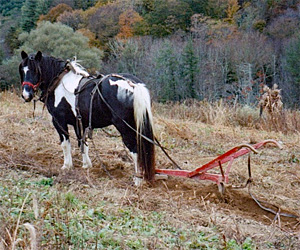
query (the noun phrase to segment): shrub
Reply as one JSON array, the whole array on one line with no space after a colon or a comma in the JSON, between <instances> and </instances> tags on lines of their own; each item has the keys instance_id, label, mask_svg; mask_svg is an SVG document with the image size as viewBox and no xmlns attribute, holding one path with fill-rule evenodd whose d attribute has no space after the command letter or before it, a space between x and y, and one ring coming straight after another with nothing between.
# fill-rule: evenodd
<instances>
[{"instance_id":1,"label":"shrub","mask_svg":"<svg viewBox=\"0 0 300 250\"><path fill-rule=\"evenodd\" d=\"M35 52L39 50L46 54L56 57L60 57L64 59L68 59L76 56L82 62L83 66L93 71L99 69L101 65L101 59L103 55L103 52L96 48L90 48L88 42L89 44L89 39L78 32L74 32L73 29L65 25L59 23L41 22L36 29L27 34L27 32L20 34L19 38L23 43L20 50L24 50L28 52Z\"/></svg>"}]
</instances>

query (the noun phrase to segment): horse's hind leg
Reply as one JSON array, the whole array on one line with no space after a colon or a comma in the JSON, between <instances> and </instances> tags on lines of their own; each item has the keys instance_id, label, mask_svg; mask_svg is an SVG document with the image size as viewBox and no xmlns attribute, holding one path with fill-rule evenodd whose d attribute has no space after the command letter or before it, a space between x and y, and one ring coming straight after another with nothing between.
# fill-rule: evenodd
<instances>
[{"instance_id":1,"label":"horse's hind leg","mask_svg":"<svg viewBox=\"0 0 300 250\"><path fill-rule=\"evenodd\" d=\"M132 158L134 162L135 170L135 175L133 179L136 186L140 186L143 182L143 174L141 169L138 164L138 161L137 156L138 158L137 152L132 151L130 152L132 157Z\"/></svg>"},{"instance_id":2,"label":"horse's hind leg","mask_svg":"<svg viewBox=\"0 0 300 250\"><path fill-rule=\"evenodd\" d=\"M89 147L87 143L82 141L83 140L79 140L79 147L81 151L82 159L82 168L90 168L92 167L92 163L90 158L88 154L89 150ZM76 126L74 126L75 134L76 132L77 139L80 139L81 137L79 133L76 128Z\"/></svg>"},{"instance_id":3,"label":"horse's hind leg","mask_svg":"<svg viewBox=\"0 0 300 250\"><path fill-rule=\"evenodd\" d=\"M90 168L92 167L92 163L88 154L89 150L89 146L84 143L83 142L83 147L82 158L83 164L82 168Z\"/></svg>"},{"instance_id":4,"label":"horse's hind leg","mask_svg":"<svg viewBox=\"0 0 300 250\"><path fill-rule=\"evenodd\" d=\"M115 122L115 125L121 134L122 138L123 141L125 145L129 150L133 160L134 164L135 171L135 175L133 179L136 186L140 186L143 182L143 172L141 168L138 163L137 145L136 140L136 135L134 131L132 131L122 124L116 124Z\"/></svg>"}]
</instances>

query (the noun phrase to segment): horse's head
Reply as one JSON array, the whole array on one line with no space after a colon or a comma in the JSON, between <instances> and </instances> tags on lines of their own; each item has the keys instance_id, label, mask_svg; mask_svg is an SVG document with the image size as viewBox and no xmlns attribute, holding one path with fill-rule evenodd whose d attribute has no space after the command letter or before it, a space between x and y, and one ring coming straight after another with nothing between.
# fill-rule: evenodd
<instances>
[{"instance_id":1,"label":"horse's head","mask_svg":"<svg viewBox=\"0 0 300 250\"><path fill-rule=\"evenodd\" d=\"M21 53L22 61L19 66L19 71L21 80L22 88L22 97L26 102L30 102L33 98L41 83L41 76L40 63L43 57L41 52L39 51L34 55L28 55L26 52L22 51Z\"/></svg>"}]
</instances>

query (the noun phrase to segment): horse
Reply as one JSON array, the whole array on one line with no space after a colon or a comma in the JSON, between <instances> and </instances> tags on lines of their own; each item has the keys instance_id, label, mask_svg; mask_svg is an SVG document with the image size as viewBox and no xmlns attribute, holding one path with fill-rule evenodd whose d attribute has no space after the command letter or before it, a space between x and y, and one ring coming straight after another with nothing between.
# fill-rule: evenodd
<instances>
[{"instance_id":1,"label":"horse","mask_svg":"<svg viewBox=\"0 0 300 250\"><path fill-rule=\"evenodd\" d=\"M26 102L30 102L36 95L39 89L41 93L39 99L43 102L52 117L52 122L59 136L64 158L62 169L69 169L73 167L72 159L70 138L68 130L68 124L74 127L79 146L82 148L82 156L83 168L89 168L93 166L88 154L89 147L85 140L87 129L89 133L96 128L103 128L110 125L114 125L121 135L123 142L130 152L134 162L135 170L134 182L137 186L144 180L151 182L154 180L155 170L155 159L153 123L150 94L145 84L138 78L130 74L112 74L98 77L92 76L75 60L67 61L50 56L44 55L39 51L35 54L28 54L22 50L21 55L22 60L19 66L19 71L22 87L22 97Z\"/></svg>"}]
</instances>

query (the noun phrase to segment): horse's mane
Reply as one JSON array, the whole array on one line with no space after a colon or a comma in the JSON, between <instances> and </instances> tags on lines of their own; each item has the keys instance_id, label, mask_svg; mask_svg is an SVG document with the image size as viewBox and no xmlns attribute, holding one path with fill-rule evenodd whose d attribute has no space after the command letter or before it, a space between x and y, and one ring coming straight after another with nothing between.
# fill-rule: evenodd
<instances>
[{"instance_id":1,"label":"horse's mane","mask_svg":"<svg viewBox=\"0 0 300 250\"><path fill-rule=\"evenodd\" d=\"M63 59L59 58L44 56L40 63L43 70L43 74L45 75L47 79L52 79L57 76L64 70L65 66L65 62Z\"/></svg>"}]
</instances>

